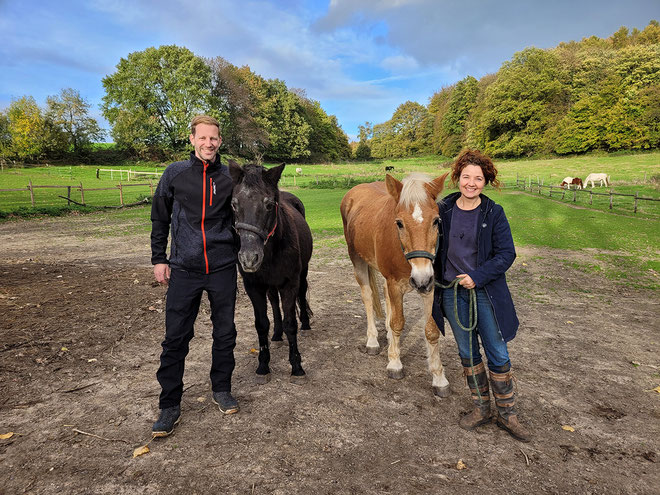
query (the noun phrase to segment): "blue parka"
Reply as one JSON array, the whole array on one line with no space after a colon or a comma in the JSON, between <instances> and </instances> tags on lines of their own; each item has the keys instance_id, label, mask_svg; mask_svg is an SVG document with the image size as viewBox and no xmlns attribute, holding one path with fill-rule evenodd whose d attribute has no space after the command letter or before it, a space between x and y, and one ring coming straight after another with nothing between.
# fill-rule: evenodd
<instances>
[{"instance_id":1,"label":"blue parka","mask_svg":"<svg viewBox=\"0 0 660 495\"><path fill-rule=\"evenodd\" d=\"M502 207L481 193L480 211L477 239L478 244L477 257L477 268L467 273L478 288L484 288L492 305L497 323L503 339L507 342L515 337L519 324L512 298L506 282L505 273L515 259L516 255L509 224ZM441 222L441 235L439 251L434 266L436 280L441 283L446 262L452 211L461 192L457 192L447 196L438 204ZM442 302L442 290L436 289L434 295L433 316L440 329L444 328Z\"/></svg>"}]
</instances>

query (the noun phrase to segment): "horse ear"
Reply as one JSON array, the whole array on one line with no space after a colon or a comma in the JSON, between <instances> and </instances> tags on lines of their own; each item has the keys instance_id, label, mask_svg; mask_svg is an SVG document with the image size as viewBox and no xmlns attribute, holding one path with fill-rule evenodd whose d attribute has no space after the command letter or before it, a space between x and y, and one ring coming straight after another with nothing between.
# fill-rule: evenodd
<instances>
[{"instance_id":1,"label":"horse ear","mask_svg":"<svg viewBox=\"0 0 660 495\"><path fill-rule=\"evenodd\" d=\"M286 165L284 162L279 165L271 168L264 171L264 178L274 185L278 185L277 184Z\"/></svg>"},{"instance_id":2,"label":"horse ear","mask_svg":"<svg viewBox=\"0 0 660 495\"><path fill-rule=\"evenodd\" d=\"M400 198L400 194L403 186L401 182L389 174L386 174L386 180L385 180L388 193L392 196L397 204L398 204Z\"/></svg>"},{"instance_id":3,"label":"horse ear","mask_svg":"<svg viewBox=\"0 0 660 495\"><path fill-rule=\"evenodd\" d=\"M426 188L430 195L435 199L438 197L444 188L444 184L447 177L450 174L447 172L441 176L436 178L430 182L424 185Z\"/></svg>"},{"instance_id":4,"label":"horse ear","mask_svg":"<svg viewBox=\"0 0 660 495\"><path fill-rule=\"evenodd\" d=\"M241 166L233 160L229 159L228 162L229 171L233 182L235 184L239 183L243 176L244 172Z\"/></svg>"}]
</instances>

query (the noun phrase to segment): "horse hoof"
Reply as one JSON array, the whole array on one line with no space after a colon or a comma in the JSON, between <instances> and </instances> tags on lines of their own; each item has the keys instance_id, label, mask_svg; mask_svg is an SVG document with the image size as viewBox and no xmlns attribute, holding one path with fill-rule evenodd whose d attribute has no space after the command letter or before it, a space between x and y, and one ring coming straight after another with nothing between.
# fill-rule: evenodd
<instances>
[{"instance_id":1,"label":"horse hoof","mask_svg":"<svg viewBox=\"0 0 660 495\"><path fill-rule=\"evenodd\" d=\"M255 380L258 385L263 385L269 383L271 378L271 374L270 373L263 375L257 374Z\"/></svg>"},{"instance_id":2,"label":"horse hoof","mask_svg":"<svg viewBox=\"0 0 660 495\"><path fill-rule=\"evenodd\" d=\"M389 378L398 380L403 378L404 374L403 369L396 370L388 369L387 372Z\"/></svg>"},{"instance_id":3,"label":"horse hoof","mask_svg":"<svg viewBox=\"0 0 660 495\"><path fill-rule=\"evenodd\" d=\"M282 335L273 335L273 337L271 339L272 342L282 342L283 340Z\"/></svg>"},{"instance_id":4,"label":"horse hoof","mask_svg":"<svg viewBox=\"0 0 660 495\"><path fill-rule=\"evenodd\" d=\"M380 352L380 347L372 347L366 346L366 351L368 355L378 355Z\"/></svg>"},{"instance_id":5,"label":"horse hoof","mask_svg":"<svg viewBox=\"0 0 660 495\"><path fill-rule=\"evenodd\" d=\"M301 330L311 330L311 327L308 323L307 325L303 325L301 326Z\"/></svg>"},{"instance_id":6,"label":"horse hoof","mask_svg":"<svg viewBox=\"0 0 660 495\"><path fill-rule=\"evenodd\" d=\"M306 375L291 375L290 378L290 383L296 384L299 385L305 384L308 380Z\"/></svg>"},{"instance_id":7,"label":"horse hoof","mask_svg":"<svg viewBox=\"0 0 660 495\"><path fill-rule=\"evenodd\" d=\"M442 398L446 398L450 396L450 388L448 384L447 386L441 387L435 386L433 387L434 393L437 396Z\"/></svg>"}]
</instances>

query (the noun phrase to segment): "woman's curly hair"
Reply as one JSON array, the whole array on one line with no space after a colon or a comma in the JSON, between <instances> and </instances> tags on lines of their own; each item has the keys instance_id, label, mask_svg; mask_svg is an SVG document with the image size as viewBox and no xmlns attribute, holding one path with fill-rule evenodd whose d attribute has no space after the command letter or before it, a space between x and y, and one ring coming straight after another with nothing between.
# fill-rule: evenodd
<instances>
[{"instance_id":1,"label":"woman's curly hair","mask_svg":"<svg viewBox=\"0 0 660 495\"><path fill-rule=\"evenodd\" d=\"M472 150L468 149L461 152L452 166L451 177L452 183L456 186L459 182L461 173L467 165L472 165L479 166L482 170L487 185L488 184L492 184L495 188L500 189L500 183L496 176L498 172L492 161L489 157L478 150Z\"/></svg>"}]
</instances>

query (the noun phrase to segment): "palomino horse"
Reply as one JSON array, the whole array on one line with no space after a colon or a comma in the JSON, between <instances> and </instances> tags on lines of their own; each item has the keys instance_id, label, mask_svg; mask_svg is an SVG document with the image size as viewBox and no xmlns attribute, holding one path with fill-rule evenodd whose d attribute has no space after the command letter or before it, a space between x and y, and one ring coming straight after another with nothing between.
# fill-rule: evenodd
<instances>
[{"instance_id":1,"label":"palomino horse","mask_svg":"<svg viewBox=\"0 0 660 495\"><path fill-rule=\"evenodd\" d=\"M280 192L277 185L285 164L267 170L260 165L248 164L242 167L229 159L229 169L234 183L232 203L234 214L234 227L240 236L239 267L247 294L252 302L259 341L259 364L256 372L258 383L266 383L270 380L268 333L270 324L267 313L267 297L271 302L275 323L274 340L281 340L282 328L289 342L289 360L292 366L291 379L298 382L306 378L297 344L296 302L298 305L302 329L309 329L309 318L311 313L307 300L307 282L308 266L312 251L312 235L304 217L304 207L298 198L289 193ZM279 302L281 297L283 320L278 326L280 317Z\"/></svg>"},{"instance_id":2,"label":"palomino horse","mask_svg":"<svg viewBox=\"0 0 660 495\"><path fill-rule=\"evenodd\" d=\"M437 251L440 231L438 208L435 200L442 190L447 174L432 180L422 174L413 173L401 182L388 174L385 181L356 185L344 197L340 206L349 255L354 267L355 276L360 286L367 317L367 338L366 349L369 354L376 354L380 351L373 313L382 318L382 313L374 271L378 271L385 277L386 325L389 344L387 369L389 377L399 379L403 377L403 368L400 358L400 337L404 326L403 303L404 294L414 289L421 295L424 307L428 362L434 393L441 397L449 396L449 386L439 354L439 330L432 316L434 277L433 263Z\"/></svg>"}]
</instances>

